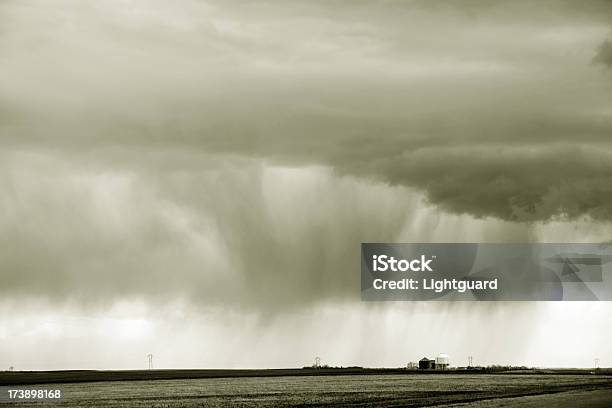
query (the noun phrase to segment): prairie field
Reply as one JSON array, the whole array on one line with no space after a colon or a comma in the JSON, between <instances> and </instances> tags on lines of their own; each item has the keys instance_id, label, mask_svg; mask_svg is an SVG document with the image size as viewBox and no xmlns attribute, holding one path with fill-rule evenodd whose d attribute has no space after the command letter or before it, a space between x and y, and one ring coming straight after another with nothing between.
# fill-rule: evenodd
<instances>
[{"instance_id":1,"label":"prairie field","mask_svg":"<svg viewBox=\"0 0 612 408\"><path fill-rule=\"evenodd\" d=\"M556 408L573 407L612 407L612 377L596 375L522 374L406 375L288 376L264 377L218 378L126 381L109 381L39 385L27 387L62 387L65 397L62 401L43 404L70 407L222 407L226 406L245 407L323 406L388 407L454 406L459 407L533 407L552 406ZM40 406L44 403L19 402L1 405L24 406Z\"/></svg>"}]
</instances>

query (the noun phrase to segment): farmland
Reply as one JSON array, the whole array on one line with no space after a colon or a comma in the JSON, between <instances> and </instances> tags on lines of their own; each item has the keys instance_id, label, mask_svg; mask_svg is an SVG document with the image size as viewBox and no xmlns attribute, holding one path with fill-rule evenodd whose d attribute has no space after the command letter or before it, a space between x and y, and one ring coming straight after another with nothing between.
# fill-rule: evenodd
<instances>
[{"instance_id":1,"label":"farmland","mask_svg":"<svg viewBox=\"0 0 612 408\"><path fill-rule=\"evenodd\" d=\"M65 400L52 404L64 407L91 407L106 406L129 407L205 407L237 406L242 407L316 406L402 407L439 406L460 406L490 408L506 406L533 407L539 406L572 407L612 407L612 376L592 374L532 374L518 373L494 374L484 373L462 374L404 374L332 375L293 375L175 379L78 382L70 382L36 386L37 388L59 386L64 390ZM37 406L41 404L18 403L20 407Z\"/></svg>"}]
</instances>

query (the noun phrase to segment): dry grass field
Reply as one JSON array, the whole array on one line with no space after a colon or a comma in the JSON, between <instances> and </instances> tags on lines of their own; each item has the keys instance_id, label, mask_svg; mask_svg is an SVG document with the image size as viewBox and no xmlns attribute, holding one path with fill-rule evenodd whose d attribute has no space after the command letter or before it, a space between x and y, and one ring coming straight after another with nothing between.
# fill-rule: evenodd
<instances>
[{"instance_id":1,"label":"dry grass field","mask_svg":"<svg viewBox=\"0 0 612 408\"><path fill-rule=\"evenodd\" d=\"M220 407L228 406L247 407L322 406L389 407L452 406L477 407L533 407L552 406L556 408L575 407L612 407L612 377L603 375L541 374L413 374L397 375L277 376L124 381L106 381L60 384L65 393L65 399L52 405L64 407ZM38 403L18 403L20 407L41 405Z\"/></svg>"}]
</instances>

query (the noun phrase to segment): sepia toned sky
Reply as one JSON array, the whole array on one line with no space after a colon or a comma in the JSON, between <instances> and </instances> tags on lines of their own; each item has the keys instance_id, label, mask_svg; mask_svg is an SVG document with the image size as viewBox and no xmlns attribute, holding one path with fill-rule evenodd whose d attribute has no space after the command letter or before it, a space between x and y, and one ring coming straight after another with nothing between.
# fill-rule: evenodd
<instances>
[{"instance_id":1,"label":"sepia toned sky","mask_svg":"<svg viewBox=\"0 0 612 408\"><path fill-rule=\"evenodd\" d=\"M602 366L612 366L610 303L361 303L359 289L359 243L367 242L609 242L612 236L612 5L605 1L490 2L486 1L147 1L6 0L0 3L0 369L142 368L151 352L158 367L292 367L312 364L316 355L330 365L398 366L446 351L453 365L464 365L471 354L475 363L589 367L597 356Z\"/></svg>"}]
</instances>

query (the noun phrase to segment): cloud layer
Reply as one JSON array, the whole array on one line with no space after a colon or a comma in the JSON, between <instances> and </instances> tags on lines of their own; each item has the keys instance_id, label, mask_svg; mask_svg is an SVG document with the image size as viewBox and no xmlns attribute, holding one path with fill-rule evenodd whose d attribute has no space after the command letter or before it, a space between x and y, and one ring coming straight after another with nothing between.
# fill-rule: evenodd
<instances>
[{"instance_id":1,"label":"cloud layer","mask_svg":"<svg viewBox=\"0 0 612 408\"><path fill-rule=\"evenodd\" d=\"M66 1L7 1L0 3L0 170L0 241L6 250L0 258L5 293L102 300L109 296L186 296L216 304L257 305L264 310L305 304L314 300L354 297L358 292L356 247L363 241L531 240L532 226L511 223L577 219L612 220L612 173L612 79L606 61L612 9L608 2L592 2L580 10L570 2L492 4L477 2L334 2L219 2L115 1L92 3Z\"/></svg>"},{"instance_id":2,"label":"cloud layer","mask_svg":"<svg viewBox=\"0 0 612 408\"><path fill-rule=\"evenodd\" d=\"M53 2L4 2L0 8L3 25L0 42L3 61L0 83L1 142L6 149L14 146L84 151L101 148L168 151L175 149L206 154L227 154L261 158L289 166L323 164L345 174L417 188L434 204L452 212L517 221L544 220L559 216L572 218L584 214L603 219L611 218L612 156L609 139L612 132L611 76L591 60L607 64L607 42L612 14L609 2L592 2L580 10L568 2L535 3L521 2L509 5L403 2L345 4L322 2L186 2L178 6L169 2L113 1L97 4L67 1Z\"/></svg>"},{"instance_id":3,"label":"cloud layer","mask_svg":"<svg viewBox=\"0 0 612 408\"><path fill-rule=\"evenodd\" d=\"M359 243L364 242L609 242L612 217L612 73L609 66L612 5L609 1L463 1L360 1L106 0L98 3L73 0L0 0L0 360L19 369L140 368L151 351L160 367L252 367L305 365L317 354L330 364L397 365L446 350L459 365L471 354L481 363L589 366L594 353L609 363L610 307L603 304L453 304L443 303L359 304ZM372 332L384 347L372 346Z\"/></svg>"}]
</instances>

